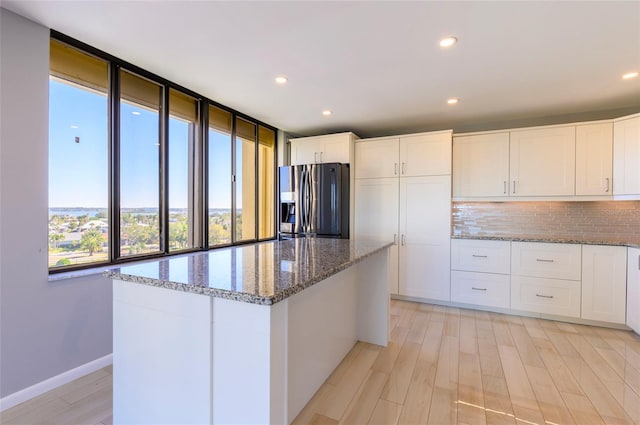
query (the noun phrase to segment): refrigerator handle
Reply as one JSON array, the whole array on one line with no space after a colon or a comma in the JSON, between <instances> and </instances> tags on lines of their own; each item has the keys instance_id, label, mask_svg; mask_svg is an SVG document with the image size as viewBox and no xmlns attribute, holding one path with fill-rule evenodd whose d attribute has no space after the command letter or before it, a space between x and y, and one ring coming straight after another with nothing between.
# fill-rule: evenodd
<instances>
[{"instance_id":1,"label":"refrigerator handle","mask_svg":"<svg viewBox=\"0 0 640 425\"><path fill-rule=\"evenodd\" d=\"M299 196L299 200L298 215L300 223L300 232L304 232L305 230L304 216L305 212L305 191L306 187L305 182L305 168L302 168L300 173Z\"/></svg>"},{"instance_id":2,"label":"refrigerator handle","mask_svg":"<svg viewBox=\"0 0 640 425\"><path fill-rule=\"evenodd\" d=\"M306 217L305 222L306 220L306 228L305 232L310 234L311 230L311 216L312 202L313 192L312 177L313 179L312 169L308 169L307 171L306 186L307 184L306 191L307 195L306 200L306 212L305 210Z\"/></svg>"}]
</instances>

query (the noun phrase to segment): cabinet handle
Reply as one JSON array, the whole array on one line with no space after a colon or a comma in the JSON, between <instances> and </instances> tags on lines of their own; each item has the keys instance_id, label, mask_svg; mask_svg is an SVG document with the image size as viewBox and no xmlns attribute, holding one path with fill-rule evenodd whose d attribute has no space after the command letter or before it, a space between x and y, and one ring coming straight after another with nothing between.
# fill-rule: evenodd
<instances>
[{"instance_id":1,"label":"cabinet handle","mask_svg":"<svg viewBox=\"0 0 640 425\"><path fill-rule=\"evenodd\" d=\"M480 255L472 254L472 257L479 258L486 258L489 256L485 255Z\"/></svg>"},{"instance_id":2,"label":"cabinet handle","mask_svg":"<svg viewBox=\"0 0 640 425\"><path fill-rule=\"evenodd\" d=\"M513 180L513 194L517 193L516 192L516 180Z\"/></svg>"},{"instance_id":3,"label":"cabinet handle","mask_svg":"<svg viewBox=\"0 0 640 425\"><path fill-rule=\"evenodd\" d=\"M398 163L396 163L398 162L394 163L394 175L397 175L398 173Z\"/></svg>"},{"instance_id":4,"label":"cabinet handle","mask_svg":"<svg viewBox=\"0 0 640 425\"><path fill-rule=\"evenodd\" d=\"M551 260L547 259L538 259L537 257L536 261L539 262L545 262L552 263L556 260L550 259Z\"/></svg>"},{"instance_id":5,"label":"cabinet handle","mask_svg":"<svg viewBox=\"0 0 640 425\"><path fill-rule=\"evenodd\" d=\"M555 296L551 296L539 294L536 293L536 297L551 299L555 298L553 297Z\"/></svg>"},{"instance_id":6,"label":"cabinet handle","mask_svg":"<svg viewBox=\"0 0 640 425\"><path fill-rule=\"evenodd\" d=\"M507 180L503 181L503 193L506 194L507 194L507 181L505 181Z\"/></svg>"},{"instance_id":7,"label":"cabinet handle","mask_svg":"<svg viewBox=\"0 0 640 425\"><path fill-rule=\"evenodd\" d=\"M485 288L480 288L472 287L472 290L481 291L487 291L487 289Z\"/></svg>"},{"instance_id":8,"label":"cabinet handle","mask_svg":"<svg viewBox=\"0 0 640 425\"><path fill-rule=\"evenodd\" d=\"M405 175L405 164L407 163L403 162L402 163L402 169L401 174L404 175Z\"/></svg>"},{"instance_id":9,"label":"cabinet handle","mask_svg":"<svg viewBox=\"0 0 640 425\"><path fill-rule=\"evenodd\" d=\"M314 152L314 163L318 163L317 158L317 152Z\"/></svg>"},{"instance_id":10,"label":"cabinet handle","mask_svg":"<svg viewBox=\"0 0 640 425\"><path fill-rule=\"evenodd\" d=\"M397 245L397 234L394 234L393 240L393 244L396 245Z\"/></svg>"},{"instance_id":11,"label":"cabinet handle","mask_svg":"<svg viewBox=\"0 0 640 425\"><path fill-rule=\"evenodd\" d=\"M607 192L608 193L610 189L610 178L607 177L606 180L606 187L605 192Z\"/></svg>"},{"instance_id":12,"label":"cabinet handle","mask_svg":"<svg viewBox=\"0 0 640 425\"><path fill-rule=\"evenodd\" d=\"M320 163L324 162L323 161L323 153L321 150L320 155Z\"/></svg>"},{"instance_id":13,"label":"cabinet handle","mask_svg":"<svg viewBox=\"0 0 640 425\"><path fill-rule=\"evenodd\" d=\"M401 236L401 245L404 246L405 244L405 236L403 233Z\"/></svg>"}]
</instances>

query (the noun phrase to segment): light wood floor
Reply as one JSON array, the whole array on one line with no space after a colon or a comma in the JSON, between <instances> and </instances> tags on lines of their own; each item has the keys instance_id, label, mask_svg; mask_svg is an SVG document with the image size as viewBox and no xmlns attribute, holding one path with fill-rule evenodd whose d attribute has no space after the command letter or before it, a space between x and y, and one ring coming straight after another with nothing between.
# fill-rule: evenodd
<instances>
[{"instance_id":1,"label":"light wood floor","mask_svg":"<svg viewBox=\"0 0 640 425\"><path fill-rule=\"evenodd\" d=\"M359 342L323 385L293 423L299 424L484 424L543 425L640 424L640 337L630 332L393 300L391 306L391 341L386 348ZM111 424L111 370L107 368L1 413L1 424Z\"/></svg>"}]
</instances>

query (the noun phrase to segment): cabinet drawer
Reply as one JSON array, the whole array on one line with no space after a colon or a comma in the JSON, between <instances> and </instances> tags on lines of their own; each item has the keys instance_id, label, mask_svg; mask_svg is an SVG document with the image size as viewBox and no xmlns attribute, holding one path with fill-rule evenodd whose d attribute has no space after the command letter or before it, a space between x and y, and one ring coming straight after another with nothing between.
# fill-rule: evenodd
<instances>
[{"instance_id":1,"label":"cabinet drawer","mask_svg":"<svg viewBox=\"0 0 640 425\"><path fill-rule=\"evenodd\" d=\"M510 273L510 241L465 240L459 239L454 239L451 241L452 251L452 269L456 270L508 274Z\"/></svg>"},{"instance_id":2,"label":"cabinet drawer","mask_svg":"<svg viewBox=\"0 0 640 425\"><path fill-rule=\"evenodd\" d=\"M538 277L556 279L581 280L581 245L575 244L534 243L512 242L511 261L511 275Z\"/></svg>"},{"instance_id":3,"label":"cabinet drawer","mask_svg":"<svg viewBox=\"0 0 640 425\"><path fill-rule=\"evenodd\" d=\"M579 281L538 278L518 276L511 276L511 309L558 315L580 318L581 294L581 285Z\"/></svg>"},{"instance_id":4,"label":"cabinet drawer","mask_svg":"<svg viewBox=\"0 0 640 425\"><path fill-rule=\"evenodd\" d=\"M451 301L486 306L509 308L510 296L510 276L501 274L481 273L458 271L451 271Z\"/></svg>"}]
</instances>

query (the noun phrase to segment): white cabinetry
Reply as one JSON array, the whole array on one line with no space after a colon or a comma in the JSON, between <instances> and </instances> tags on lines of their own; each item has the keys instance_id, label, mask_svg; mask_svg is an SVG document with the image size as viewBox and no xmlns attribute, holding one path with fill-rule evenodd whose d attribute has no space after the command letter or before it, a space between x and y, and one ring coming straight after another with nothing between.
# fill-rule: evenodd
<instances>
[{"instance_id":1,"label":"white cabinetry","mask_svg":"<svg viewBox=\"0 0 640 425\"><path fill-rule=\"evenodd\" d=\"M496 133L454 137L453 142L453 197L509 197L508 189L509 173L509 132Z\"/></svg>"},{"instance_id":2,"label":"white cabinetry","mask_svg":"<svg viewBox=\"0 0 640 425\"><path fill-rule=\"evenodd\" d=\"M582 318L620 324L625 324L627 251L626 247L594 245L582 245Z\"/></svg>"},{"instance_id":3,"label":"white cabinetry","mask_svg":"<svg viewBox=\"0 0 640 425\"><path fill-rule=\"evenodd\" d=\"M394 178L378 178L374 179L356 179L355 184L356 216L354 234L359 239L369 239L396 242L398 238L399 190L399 180ZM397 243L389 248L388 270L389 276L389 293L398 294L398 247Z\"/></svg>"},{"instance_id":4,"label":"white cabinetry","mask_svg":"<svg viewBox=\"0 0 640 425\"><path fill-rule=\"evenodd\" d=\"M611 195L613 191L613 172L612 168L613 144L613 123L599 123L576 126L576 182L575 195Z\"/></svg>"},{"instance_id":5,"label":"white cabinetry","mask_svg":"<svg viewBox=\"0 0 640 425\"><path fill-rule=\"evenodd\" d=\"M351 157L352 143L358 138L354 134L350 133L342 133L312 137L300 138L290 140L291 146L291 165L295 165L317 163L328 163L332 162L347 163L351 163Z\"/></svg>"},{"instance_id":6,"label":"white cabinetry","mask_svg":"<svg viewBox=\"0 0 640 425\"><path fill-rule=\"evenodd\" d=\"M615 196L632 196L636 199L640 199L640 115L634 115L634 116L623 118L614 122L613 164L614 172L613 190Z\"/></svg>"},{"instance_id":7,"label":"white cabinetry","mask_svg":"<svg viewBox=\"0 0 640 425\"><path fill-rule=\"evenodd\" d=\"M449 266L450 236L450 213L451 203L450 198L451 188L450 175L440 176L409 177L400 179L400 210L399 285L399 294L409 296L449 301L450 297L450 270Z\"/></svg>"},{"instance_id":8,"label":"white cabinetry","mask_svg":"<svg viewBox=\"0 0 640 425\"><path fill-rule=\"evenodd\" d=\"M354 206L355 210L354 231L355 238L371 238L396 242L389 255L397 257L389 259L390 281L390 293L395 294L442 300L450 300L449 264L451 189L451 131L361 140L355 143L355 161Z\"/></svg>"},{"instance_id":9,"label":"white cabinetry","mask_svg":"<svg viewBox=\"0 0 640 425\"><path fill-rule=\"evenodd\" d=\"M451 131L403 136L362 140L355 145L356 178L396 177L400 176L451 175Z\"/></svg>"},{"instance_id":10,"label":"white cabinetry","mask_svg":"<svg viewBox=\"0 0 640 425\"><path fill-rule=\"evenodd\" d=\"M636 248L628 248L627 259L627 312L626 323L628 327L632 328L635 332L640 334L640 249Z\"/></svg>"},{"instance_id":11,"label":"white cabinetry","mask_svg":"<svg viewBox=\"0 0 640 425\"><path fill-rule=\"evenodd\" d=\"M511 309L521 310L547 314L552 314L580 318L581 298L581 245L538 243L512 242L511 271Z\"/></svg>"},{"instance_id":12,"label":"white cabinetry","mask_svg":"<svg viewBox=\"0 0 640 425\"><path fill-rule=\"evenodd\" d=\"M575 126L516 131L511 131L510 136L510 194L516 196L569 196L574 195L575 189Z\"/></svg>"},{"instance_id":13,"label":"white cabinetry","mask_svg":"<svg viewBox=\"0 0 640 425\"><path fill-rule=\"evenodd\" d=\"M385 138L366 140L361 140L355 144L355 179L368 178L397 177L399 174L399 138L395 137L393 138Z\"/></svg>"},{"instance_id":14,"label":"white cabinetry","mask_svg":"<svg viewBox=\"0 0 640 425\"><path fill-rule=\"evenodd\" d=\"M456 302L503 308L509 308L510 302L510 241L491 241L454 239L451 243L451 300Z\"/></svg>"}]
</instances>

